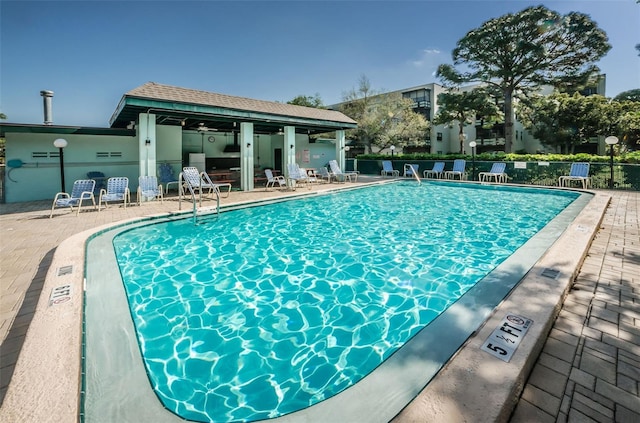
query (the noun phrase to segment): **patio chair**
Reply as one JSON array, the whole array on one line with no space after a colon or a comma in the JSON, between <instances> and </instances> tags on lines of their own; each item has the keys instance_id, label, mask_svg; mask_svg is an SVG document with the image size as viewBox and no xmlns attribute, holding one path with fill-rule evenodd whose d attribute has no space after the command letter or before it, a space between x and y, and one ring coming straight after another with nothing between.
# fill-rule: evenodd
<instances>
[{"instance_id":1,"label":"patio chair","mask_svg":"<svg viewBox=\"0 0 640 423\"><path fill-rule=\"evenodd\" d=\"M99 171L91 171L87 173L87 179L92 179L95 181L94 194L99 194L102 189L106 188L106 187L105 183L107 179L104 173Z\"/></svg>"},{"instance_id":2,"label":"patio chair","mask_svg":"<svg viewBox=\"0 0 640 423\"><path fill-rule=\"evenodd\" d=\"M489 172L482 172L478 173L480 182L487 182L491 180L491 179L495 179L495 183L507 182L507 174L505 173L506 163L502 162L497 163L493 163L491 168Z\"/></svg>"},{"instance_id":3,"label":"patio chair","mask_svg":"<svg viewBox=\"0 0 640 423\"><path fill-rule=\"evenodd\" d=\"M452 170L448 171L445 171L444 175L446 179L455 179L457 175L460 180L465 179L466 160L462 159L455 159Z\"/></svg>"},{"instance_id":4,"label":"patio chair","mask_svg":"<svg viewBox=\"0 0 640 423\"><path fill-rule=\"evenodd\" d=\"M85 200L91 200L95 209L96 206L95 199L93 192L95 187L95 180L89 179L86 180L77 180L74 182L71 194L60 192L55 195L52 205L50 217L51 219L55 208L56 207L69 207L73 212L73 207L77 206L76 216L78 215L82 206L82 202Z\"/></svg>"},{"instance_id":5,"label":"patio chair","mask_svg":"<svg viewBox=\"0 0 640 423\"><path fill-rule=\"evenodd\" d=\"M139 182L137 192L137 197L138 205L141 205L142 199L144 197L146 202L147 201L158 199L163 203L163 190L162 185L158 183L157 177L153 176L139 176Z\"/></svg>"},{"instance_id":6,"label":"patio chair","mask_svg":"<svg viewBox=\"0 0 640 423\"><path fill-rule=\"evenodd\" d=\"M265 190L268 191L270 186L275 188L275 184L278 184L280 188L285 187L286 189L287 182L286 184L286 180L282 175L274 176L272 170L270 169L265 169L264 172L267 179Z\"/></svg>"},{"instance_id":7,"label":"patio chair","mask_svg":"<svg viewBox=\"0 0 640 423\"><path fill-rule=\"evenodd\" d=\"M405 162L404 167L403 176L406 177L412 177L412 178L418 175L419 168L419 164L406 164Z\"/></svg>"},{"instance_id":8,"label":"patio chair","mask_svg":"<svg viewBox=\"0 0 640 423\"><path fill-rule=\"evenodd\" d=\"M179 186L179 195L181 198L184 194L186 188L195 194L197 192L201 199L203 195L210 195L215 192L219 197L221 194L221 186L227 188L227 198L230 193L231 187L231 183L213 183L206 172L199 172L196 167L184 167L180 177L182 182Z\"/></svg>"},{"instance_id":9,"label":"patio chair","mask_svg":"<svg viewBox=\"0 0 640 423\"><path fill-rule=\"evenodd\" d=\"M393 177L399 177L399 170L394 169L393 166L392 162L389 160L383 160L382 163L382 167L381 174L383 177L389 175Z\"/></svg>"},{"instance_id":10,"label":"patio chair","mask_svg":"<svg viewBox=\"0 0 640 423\"><path fill-rule=\"evenodd\" d=\"M311 184L308 176L305 171L304 173L301 169L297 163L289 163L287 166L288 173L287 177L287 181L291 184L291 188L295 190L296 184L306 184L309 189L311 189Z\"/></svg>"},{"instance_id":11,"label":"patio chair","mask_svg":"<svg viewBox=\"0 0 640 423\"><path fill-rule=\"evenodd\" d=\"M159 165L159 178L160 184L165 184L164 192L168 193L171 185L175 184L177 189L179 190L179 181L176 177L174 173L173 167L168 163L163 163Z\"/></svg>"},{"instance_id":12,"label":"patio chair","mask_svg":"<svg viewBox=\"0 0 640 423\"><path fill-rule=\"evenodd\" d=\"M591 183L589 175L590 164L585 162L575 162L577 163L572 163L569 175L561 176L559 178L559 187L568 186L571 181L578 181L582 183L583 190L590 187Z\"/></svg>"},{"instance_id":13,"label":"patio chair","mask_svg":"<svg viewBox=\"0 0 640 423\"><path fill-rule=\"evenodd\" d=\"M327 184L331 182L332 176L328 169L324 166L322 166L317 169L316 176L318 180L323 182L326 180Z\"/></svg>"},{"instance_id":14,"label":"patio chair","mask_svg":"<svg viewBox=\"0 0 640 423\"><path fill-rule=\"evenodd\" d=\"M316 173L315 169L300 168L300 171L307 175L308 180L310 184L317 183L319 183L319 179Z\"/></svg>"},{"instance_id":15,"label":"patio chair","mask_svg":"<svg viewBox=\"0 0 640 423\"><path fill-rule=\"evenodd\" d=\"M207 185L213 185L215 190L217 191L218 195L222 195L223 191L226 194L223 198L227 198L230 194L232 186L231 182L224 182L220 181L216 182L213 182L210 177L205 171L201 172L201 177L203 181ZM226 188L226 191L224 191L221 188Z\"/></svg>"},{"instance_id":16,"label":"patio chair","mask_svg":"<svg viewBox=\"0 0 640 423\"><path fill-rule=\"evenodd\" d=\"M101 189L100 194L98 208L100 212L103 201L106 209L108 207L108 203L111 202L122 201L125 209L126 209L127 203L131 202L130 198L129 181L128 177L110 177L107 181L107 185L106 189Z\"/></svg>"},{"instance_id":17,"label":"patio chair","mask_svg":"<svg viewBox=\"0 0 640 423\"><path fill-rule=\"evenodd\" d=\"M435 162L432 168L433 169L428 169L423 171L423 176L424 178L428 178L432 177L436 179L438 179L442 177L444 173L445 162Z\"/></svg>"},{"instance_id":18,"label":"patio chair","mask_svg":"<svg viewBox=\"0 0 640 423\"><path fill-rule=\"evenodd\" d=\"M346 182L347 178L351 182L357 182L358 171L351 171L343 172L340 168L336 160L329 160L329 164L333 178L335 178L337 182Z\"/></svg>"}]
</instances>

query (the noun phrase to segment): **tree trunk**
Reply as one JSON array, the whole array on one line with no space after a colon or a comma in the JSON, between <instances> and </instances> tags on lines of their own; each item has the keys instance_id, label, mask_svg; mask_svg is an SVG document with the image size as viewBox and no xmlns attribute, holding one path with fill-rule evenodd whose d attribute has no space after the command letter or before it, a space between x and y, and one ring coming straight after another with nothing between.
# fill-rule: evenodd
<instances>
[{"instance_id":1,"label":"tree trunk","mask_svg":"<svg viewBox=\"0 0 640 423\"><path fill-rule=\"evenodd\" d=\"M504 91L504 98L505 100L504 109L505 129L504 127L505 137L505 153L512 153L514 130L513 132L514 122L513 95L513 90L510 88Z\"/></svg>"},{"instance_id":2,"label":"tree trunk","mask_svg":"<svg viewBox=\"0 0 640 423\"><path fill-rule=\"evenodd\" d=\"M460 143L459 149L459 153L462 154L464 153L464 132L463 128L464 124L462 121L459 124L459 145Z\"/></svg>"}]
</instances>

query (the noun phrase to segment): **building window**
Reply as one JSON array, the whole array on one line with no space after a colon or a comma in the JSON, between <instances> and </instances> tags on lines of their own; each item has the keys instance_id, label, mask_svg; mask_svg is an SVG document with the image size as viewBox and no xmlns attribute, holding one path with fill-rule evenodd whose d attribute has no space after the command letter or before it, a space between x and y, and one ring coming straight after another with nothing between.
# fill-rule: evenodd
<instances>
[{"instance_id":1,"label":"building window","mask_svg":"<svg viewBox=\"0 0 640 423\"><path fill-rule=\"evenodd\" d=\"M440 132L438 132L437 135L437 141L442 141L443 134Z\"/></svg>"},{"instance_id":2,"label":"building window","mask_svg":"<svg viewBox=\"0 0 640 423\"><path fill-rule=\"evenodd\" d=\"M427 89L421 89L402 93L403 97L411 99L414 103L413 107L416 108L426 109L431 107L430 97L431 91Z\"/></svg>"}]
</instances>

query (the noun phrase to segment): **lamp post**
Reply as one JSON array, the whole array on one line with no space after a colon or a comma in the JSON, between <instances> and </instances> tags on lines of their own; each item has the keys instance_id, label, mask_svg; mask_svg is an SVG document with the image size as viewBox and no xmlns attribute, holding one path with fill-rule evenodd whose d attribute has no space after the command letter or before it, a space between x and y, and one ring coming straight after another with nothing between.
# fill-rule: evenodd
<instances>
[{"instance_id":1,"label":"lamp post","mask_svg":"<svg viewBox=\"0 0 640 423\"><path fill-rule=\"evenodd\" d=\"M459 134L460 148L461 152L459 153L464 154L464 142L466 141L467 137L467 136L465 133L461 132Z\"/></svg>"},{"instance_id":2,"label":"lamp post","mask_svg":"<svg viewBox=\"0 0 640 423\"><path fill-rule=\"evenodd\" d=\"M475 155L476 141L471 141L469 144L472 154L472 180L475 180Z\"/></svg>"},{"instance_id":3,"label":"lamp post","mask_svg":"<svg viewBox=\"0 0 640 423\"><path fill-rule=\"evenodd\" d=\"M64 139L60 138L53 141L53 145L57 148L59 148L60 175L61 179L61 192L66 192L65 190L64 167L63 150L69 143Z\"/></svg>"},{"instance_id":4,"label":"lamp post","mask_svg":"<svg viewBox=\"0 0 640 423\"><path fill-rule=\"evenodd\" d=\"M395 148L396 148L395 145L391 145L390 147L391 153L392 160L393 159Z\"/></svg>"},{"instance_id":5,"label":"lamp post","mask_svg":"<svg viewBox=\"0 0 640 423\"><path fill-rule=\"evenodd\" d=\"M613 189L614 187L614 174L613 165L614 155L614 151L613 147L617 144L619 140L616 136L610 136L605 138L605 142L608 146L609 144L610 154L610 172L609 189Z\"/></svg>"}]
</instances>

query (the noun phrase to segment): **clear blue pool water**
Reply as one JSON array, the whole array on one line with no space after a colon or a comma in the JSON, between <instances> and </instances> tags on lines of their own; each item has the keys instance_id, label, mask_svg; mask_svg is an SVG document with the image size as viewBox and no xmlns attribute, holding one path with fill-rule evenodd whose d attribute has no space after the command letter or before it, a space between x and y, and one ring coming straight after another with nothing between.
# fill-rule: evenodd
<instances>
[{"instance_id":1,"label":"clear blue pool water","mask_svg":"<svg viewBox=\"0 0 640 423\"><path fill-rule=\"evenodd\" d=\"M114 245L145 366L153 388L165 407L184 418L197 421L252 421L280 416L309 406L337 394L363 378L445 310L579 196L571 192L444 183L403 183L391 184L227 212L196 227L190 219L154 224L129 230L114 238Z\"/></svg>"}]
</instances>

